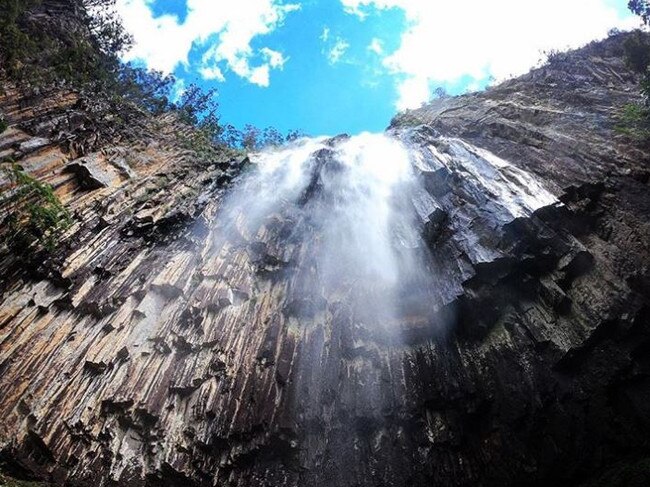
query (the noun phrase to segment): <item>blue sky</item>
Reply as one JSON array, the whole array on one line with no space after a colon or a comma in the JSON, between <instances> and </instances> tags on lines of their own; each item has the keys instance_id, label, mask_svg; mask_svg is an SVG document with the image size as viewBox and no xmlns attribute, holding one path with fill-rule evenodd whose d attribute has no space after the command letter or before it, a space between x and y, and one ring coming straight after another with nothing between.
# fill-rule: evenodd
<instances>
[{"instance_id":1,"label":"blue sky","mask_svg":"<svg viewBox=\"0 0 650 487\"><path fill-rule=\"evenodd\" d=\"M314 136L382 130L398 110L415 108L428 99L434 88L442 85L452 94L481 89L492 80L498 81L525 72L539 61L543 51L579 46L595 38L603 37L610 28L632 28L639 23L626 9L627 0L464 0L235 0L118 0L118 9L128 30L135 36L135 46L124 58L176 75L179 90L191 83L218 90L222 121L241 127L248 122L261 127L274 126L281 130L300 129Z\"/></svg>"}]
</instances>

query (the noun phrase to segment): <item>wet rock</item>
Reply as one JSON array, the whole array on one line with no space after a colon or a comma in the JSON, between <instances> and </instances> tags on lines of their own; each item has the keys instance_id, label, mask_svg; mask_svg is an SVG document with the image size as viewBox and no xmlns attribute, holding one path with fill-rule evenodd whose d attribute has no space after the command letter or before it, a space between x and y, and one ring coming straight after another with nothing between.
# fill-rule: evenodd
<instances>
[{"instance_id":1,"label":"wet rock","mask_svg":"<svg viewBox=\"0 0 650 487\"><path fill-rule=\"evenodd\" d=\"M431 241L435 240L442 230L446 215L444 210L428 192L421 191L411 197L412 202L422 226L424 236L427 241Z\"/></svg>"}]
</instances>

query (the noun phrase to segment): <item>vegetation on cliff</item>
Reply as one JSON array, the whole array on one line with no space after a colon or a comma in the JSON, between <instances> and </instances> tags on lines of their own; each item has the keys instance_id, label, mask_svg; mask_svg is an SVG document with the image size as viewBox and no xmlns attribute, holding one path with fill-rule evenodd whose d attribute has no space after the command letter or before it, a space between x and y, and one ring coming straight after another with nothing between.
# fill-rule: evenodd
<instances>
[{"instance_id":1,"label":"vegetation on cliff","mask_svg":"<svg viewBox=\"0 0 650 487\"><path fill-rule=\"evenodd\" d=\"M164 114L172 114L173 123L183 128L172 131L177 134L177 145L192 152L197 165L217 160L225 154L233 155L242 149L255 150L268 145L280 145L301 135L297 130L284 135L272 127L262 130L247 125L243 131L221 123L215 90L203 90L194 84L181 91L173 76L122 62L120 56L133 43L114 10L115 0L0 0L0 77L2 90L17 88L36 97L63 90L71 90L79 96L78 106L83 107L87 130L77 131L64 141L67 150L78 157L100 149L117 140L141 140L151 136L157 127L155 119ZM9 248L52 249L70 221L70 217L50 186L39 182L26 173L9 158L0 155L4 180L11 182L1 199L10 202L11 211L0 214L0 220L9 231L1 236ZM13 123L0 113L0 134Z\"/></svg>"},{"instance_id":2,"label":"vegetation on cliff","mask_svg":"<svg viewBox=\"0 0 650 487\"><path fill-rule=\"evenodd\" d=\"M65 82L80 84L92 83L105 88L114 83L120 70L119 54L130 45L131 40L112 10L115 0L72 0L65 2L54 2L46 0L1 0L0 5L3 15L0 21L0 30L2 66L8 76L35 85L41 85L48 82Z\"/></svg>"},{"instance_id":3,"label":"vegetation on cliff","mask_svg":"<svg viewBox=\"0 0 650 487\"><path fill-rule=\"evenodd\" d=\"M625 39L624 46L625 56L628 66L640 76L640 91L644 99L644 104L629 104L623 107L617 131L638 141L650 141L650 39L646 32L636 31ZM630 0L627 5L633 13L640 16L646 25L650 25L650 3L646 0Z\"/></svg>"},{"instance_id":4,"label":"vegetation on cliff","mask_svg":"<svg viewBox=\"0 0 650 487\"><path fill-rule=\"evenodd\" d=\"M36 243L41 243L43 247L50 251L54 249L62 232L69 227L71 220L70 214L55 195L51 186L41 182L25 173L20 166L13 164L1 169L13 184L13 191L8 194L11 201L8 206L9 210L4 222L10 230L5 234L8 238L7 245L17 251L24 252L28 250Z\"/></svg>"},{"instance_id":5,"label":"vegetation on cliff","mask_svg":"<svg viewBox=\"0 0 650 487\"><path fill-rule=\"evenodd\" d=\"M631 455L648 456L650 398L648 311L648 155L611 131L616 108L640 101L635 77L622 60L624 34L569 54L526 76L471 96L448 98L412 113L421 128L400 130L417 161L418 192L399 188L389 205L415 211L411 218L387 218L397 231L382 231L381 241L404 236L402 249L415 242L425 260L411 260L404 288L371 305L355 306L355 299L376 295L382 280L353 278L359 264L329 274L320 253L338 232L323 231L322 221L350 214L350 232L344 233L339 253L352 241L372 270L387 262L358 228L376 230L387 213L383 205L369 204L359 213L346 208L364 201L373 178L364 177L353 187L332 184L349 176L334 151L342 138L325 143L303 168L307 185L293 196L271 177L266 191L224 192L248 161L212 158L214 130L221 140L232 135L220 122L212 98L191 88L167 110L173 80L131 67L120 67L121 81L98 111L122 106L115 115L138 139L67 152L60 147L69 135L85 141L95 114L67 91L30 98L12 87L8 102L22 118L3 136L18 166L7 166L25 205L46 206L45 214L20 206L17 221L33 240L63 233L66 215L32 177L49 180L65 199L77 222L65 231L66 241L26 279L19 252L0 256L0 391L0 459L24 468L7 469L20 478L50 480L56 485L272 485L299 486L576 485L603 470L603 485L614 485L607 467ZM555 191L537 211L518 206L537 194L534 179ZM164 126L149 139L138 136L137 118ZM43 134L29 128L54 125L61 118L63 127ZM400 336L394 340L383 333L385 320ZM266 135L252 127L246 145ZM637 475L636 464L612 475ZM0 476L0 485L29 486ZM322 285L331 275L340 285Z\"/></svg>"},{"instance_id":6,"label":"vegetation on cliff","mask_svg":"<svg viewBox=\"0 0 650 487\"><path fill-rule=\"evenodd\" d=\"M647 0L629 0L628 5L631 11L637 15L641 16L644 22L648 23L650 20L650 2Z\"/></svg>"}]
</instances>

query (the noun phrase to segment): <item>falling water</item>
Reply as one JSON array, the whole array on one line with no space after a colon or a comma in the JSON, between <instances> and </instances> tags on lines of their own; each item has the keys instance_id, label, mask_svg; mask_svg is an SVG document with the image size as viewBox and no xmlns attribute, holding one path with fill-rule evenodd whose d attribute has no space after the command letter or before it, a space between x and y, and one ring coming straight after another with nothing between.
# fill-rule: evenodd
<instances>
[{"instance_id":1,"label":"falling water","mask_svg":"<svg viewBox=\"0 0 650 487\"><path fill-rule=\"evenodd\" d=\"M227 234L253 242L249 253L257 265L275 267L290 281L286 302L299 323L326 311L327 304L338 302L351 307L356 320L373 324L378 333L394 335L400 298L416 280L426 287L426 245L417 221L417 209L412 202L412 196L420 186L409 149L398 139L383 135L364 134L354 137L306 139L286 148L265 151L251 156L255 167L232 193L221 216Z\"/></svg>"},{"instance_id":2,"label":"falling water","mask_svg":"<svg viewBox=\"0 0 650 487\"><path fill-rule=\"evenodd\" d=\"M253 167L226 200L220 219L225 240L242 239L248 243L251 260L258 268L288 281L285 312L296 317L298 324L328 311L328 303L342 303L351 308L354 320L372 328L374 334L399 339L400 330L417 322L434 332L445 327L435 316L459 294L463 275L451 276L447 263L440 262L446 243L441 243L442 235L457 232L464 237L454 245L478 262L497 258L494 249L482 245L481 225L496 221L507 222L526 215L555 201L531 176L486 151L471 146L461 140L441 138L422 144L419 131L414 130L390 134L365 134L349 137L303 139L287 147L265 150L252 156Z\"/></svg>"},{"instance_id":3,"label":"falling water","mask_svg":"<svg viewBox=\"0 0 650 487\"><path fill-rule=\"evenodd\" d=\"M490 153L458 139L447 138L423 128L383 134L366 134L301 140L287 147L266 150L251 156L252 165L232 189L214 220L219 229L214 247L232 270L241 260L242 251L225 249L245 249L248 261L230 275L249 274L257 301L248 316L267 316L264 327L277 323L298 348L281 383L290 383L285 399L290 431L301 432L301 464L318 465L331 460L338 466L351 461L362 462L376 454L362 448L379 448L380 442L353 449L356 459L342 458L351 453L348 430L381 430L384 411L408 411L409 396L405 378L393 376L393 370L400 370L407 344L433 342L443 337L454 321L457 302L466 291L462 288L478 269L502 258L500 247L508 224L531 215L540 208L558 202L529 174Z\"/></svg>"}]
</instances>

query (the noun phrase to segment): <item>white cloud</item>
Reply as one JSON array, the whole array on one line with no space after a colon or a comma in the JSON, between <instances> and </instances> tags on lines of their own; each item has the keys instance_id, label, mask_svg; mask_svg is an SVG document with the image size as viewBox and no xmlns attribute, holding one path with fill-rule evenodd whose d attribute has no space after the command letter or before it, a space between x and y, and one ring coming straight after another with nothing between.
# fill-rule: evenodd
<instances>
[{"instance_id":1,"label":"white cloud","mask_svg":"<svg viewBox=\"0 0 650 487\"><path fill-rule=\"evenodd\" d=\"M281 52L272 50L271 48L264 47L259 51L268 62L270 68L278 69L282 69L287 59Z\"/></svg>"},{"instance_id":2,"label":"white cloud","mask_svg":"<svg viewBox=\"0 0 650 487\"><path fill-rule=\"evenodd\" d=\"M247 77L251 83L255 84L262 87L268 87L270 75L269 74L269 65L264 65L259 67L255 68L251 71L249 76Z\"/></svg>"},{"instance_id":3,"label":"white cloud","mask_svg":"<svg viewBox=\"0 0 650 487\"><path fill-rule=\"evenodd\" d=\"M265 47L255 51L250 44L255 37L269 34L281 24L288 13L299 9L299 5L282 3L278 0L240 0L233 2L206 0L187 0L187 16L182 23L176 16L166 15L155 17L150 7L154 0L118 0L117 7L127 30L134 35L135 45L125 56L125 60L142 60L150 68L170 73L180 64L188 65L188 56L193 46L205 46L199 73L207 79L224 80L223 67L259 86L268 86L270 70L281 68L286 60L282 53Z\"/></svg>"},{"instance_id":4,"label":"white cloud","mask_svg":"<svg viewBox=\"0 0 650 487\"><path fill-rule=\"evenodd\" d=\"M325 25L319 38L322 41L323 45L321 52L325 55L329 63L332 65L336 64L342 60L342 58L347 51L350 45L345 39L338 35L332 35L331 29Z\"/></svg>"},{"instance_id":5,"label":"white cloud","mask_svg":"<svg viewBox=\"0 0 650 487\"><path fill-rule=\"evenodd\" d=\"M340 0L346 12L364 19L372 10L398 8L404 11L409 26L402 34L399 47L383 59L384 66L398 78L399 109L416 107L429 98L431 85L455 82L467 75L478 81L493 76L497 81L526 72L539 60L543 51L580 46L596 38L603 37L611 27L630 28L638 25L638 20L632 16L621 17L608 0L546 0L542 2L525 2L521 0L468 0L461 2L454 0Z\"/></svg>"},{"instance_id":6,"label":"white cloud","mask_svg":"<svg viewBox=\"0 0 650 487\"><path fill-rule=\"evenodd\" d=\"M330 64L335 64L339 62L350 46L350 45L347 41L340 37L337 37L332 47L328 50L327 55Z\"/></svg>"},{"instance_id":7,"label":"white cloud","mask_svg":"<svg viewBox=\"0 0 650 487\"><path fill-rule=\"evenodd\" d=\"M368 46L368 50L375 53L375 54L379 55L383 54L383 44L381 40L377 38L373 38Z\"/></svg>"},{"instance_id":8,"label":"white cloud","mask_svg":"<svg viewBox=\"0 0 650 487\"><path fill-rule=\"evenodd\" d=\"M399 83L397 87L399 97L398 106L400 110L407 108L417 108L424 102L431 98L431 91L429 88L429 81L424 77L409 77Z\"/></svg>"},{"instance_id":9,"label":"white cloud","mask_svg":"<svg viewBox=\"0 0 650 487\"><path fill-rule=\"evenodd\" d=\"M216 80L220 82L224 82L225 78L221 70L218 66L213 66L209 67L205 66L201 68L200 67L199 72L204 79L209 80Z\"/></svg>"}]
</instances>

